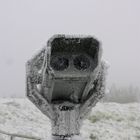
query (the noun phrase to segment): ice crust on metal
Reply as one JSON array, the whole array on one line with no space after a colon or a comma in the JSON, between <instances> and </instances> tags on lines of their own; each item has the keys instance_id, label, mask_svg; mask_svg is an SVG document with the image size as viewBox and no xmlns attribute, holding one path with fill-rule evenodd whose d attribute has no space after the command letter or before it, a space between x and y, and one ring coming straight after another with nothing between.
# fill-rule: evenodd
<instances>
[{"instance_id":1,"label":"ice crust on metal","mask_svg":"<svg viewBox=\"0 0 140 140\"><path fill-rule=\"evenodd\" d=\"M96 104L104 95L105 91L106 74L108 66L107 66L105 61L101 59L102 53L102 49L98 40L91 36L80 36L60 35L56 35L48 40L47 45L40 50L37 54L27 61L26 68L26 94L30 101L31 100L41 112L50 118L52 126L52 135L53 139L69 139L76 135L80 135L80 130L83 120L87 117L91 110Z\"/></svg>"}]
</instances>

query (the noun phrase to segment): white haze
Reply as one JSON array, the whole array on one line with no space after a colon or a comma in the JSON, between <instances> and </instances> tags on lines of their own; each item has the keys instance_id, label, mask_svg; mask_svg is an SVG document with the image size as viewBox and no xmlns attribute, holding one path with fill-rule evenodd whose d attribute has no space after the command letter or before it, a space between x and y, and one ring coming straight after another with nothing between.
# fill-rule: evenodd
<instances>
[{"instance_id":1,"label":"white haze","mask_svg":"<svg viewBox=\"0 0 140 140\"><path fill-rule=\"evenodd\" d=\"M108 81L109 86L113 83L119 86L125 86L130 85L139 86L140 80L140 73L139 75L140 67L140 54L139 56L140 50L140 0L105 0L107 1L99 0L68 0L70 1L62 0L40 0L0 0L0 86L0 92L1 96L9 96L18 95L23 96L25 93L25 62L34 54L45 45L47 40L54 34L87 34L93 35L99 39L102 43L102 46L104 51L103 55L105 59L109 61L111 66L109 70Z\"/></svg>"}]
</instances>

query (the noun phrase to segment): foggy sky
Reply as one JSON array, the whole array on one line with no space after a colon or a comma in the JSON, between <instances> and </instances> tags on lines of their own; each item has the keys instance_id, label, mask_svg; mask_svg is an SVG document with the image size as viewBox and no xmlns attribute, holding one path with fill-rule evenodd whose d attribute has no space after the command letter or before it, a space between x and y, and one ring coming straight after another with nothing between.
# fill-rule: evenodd
<instances>
[{"instance_id":1,"label":"foggy sky","mask_svg":"<svg viewBox=\"0 0 140 140\"><path fill-rule=\"evenodd\" d=\"M108 85L114 83L119 86L126 86L131 84L135 86L139 86L140 80L140 34L140 0L0 0L0 95L15 95L13 94L21 95L25 95L25 62L34 54L45 45L47 40L54 34L76 34L93 35L102 42L103 51L103 58L107 60L110 64L108 79Z\"/></svg>"}]
</instances>

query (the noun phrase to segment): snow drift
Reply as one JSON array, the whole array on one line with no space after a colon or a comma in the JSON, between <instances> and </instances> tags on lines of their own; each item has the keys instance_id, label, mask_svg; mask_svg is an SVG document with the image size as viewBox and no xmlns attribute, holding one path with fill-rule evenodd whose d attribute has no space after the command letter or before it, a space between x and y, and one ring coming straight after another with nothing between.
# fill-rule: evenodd
<instances>
[{"instance_id":1,"label":"snow drift","mask_svg":"<svg viewBox=\"0 0 140 140\"><path fill-rule=\"evenodd\" d=\"M81 134L84 140L140 140L140 103L127 104L107 103L97 103L96 107L94 107L92 111L90 116L84 121L83 126L81 130ZM42 138L42 140L49 140L50 138L51 132L51 128L49 119L45 116L31 103L26 99L0 99L0 130L6 131L7 132L25 135L30 136L34 136ZM9 138L8 136L1 134L0 135L0 140L8 140Z\"/></svg>"}]
</instances>

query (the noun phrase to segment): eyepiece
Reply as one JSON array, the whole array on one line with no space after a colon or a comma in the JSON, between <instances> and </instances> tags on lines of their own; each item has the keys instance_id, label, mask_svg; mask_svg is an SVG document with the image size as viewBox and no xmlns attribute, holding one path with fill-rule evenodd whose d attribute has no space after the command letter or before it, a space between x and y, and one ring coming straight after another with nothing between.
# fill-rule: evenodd
<instances>
[{"instance_id":1,"label":"eyepiece","mask_svg":"<svg viewBox=\"0 0 140 140\"><path fill-rule=\"evenodd\" d=\"M88 69L90 65L90 61L89 60L85 55L78 55L80 56L76 56L74 60L74 65L76 69L80 70L84 70Z\"/></svg>"},{"instance_id":2,"label":"eyepiece","mask_svg":"<svg viewBox=\"0 0 140 140\"><path fill-rule=\"evenodd\" d=\"M51 66L54 70L61 71L66 70L64 69L68 68L69 64L69 60L67 58L59 56L54 56L53 58L52 56L51 63L50 61Z\"/></svg>"}]
</instances>

